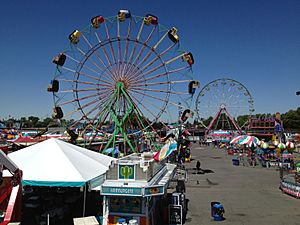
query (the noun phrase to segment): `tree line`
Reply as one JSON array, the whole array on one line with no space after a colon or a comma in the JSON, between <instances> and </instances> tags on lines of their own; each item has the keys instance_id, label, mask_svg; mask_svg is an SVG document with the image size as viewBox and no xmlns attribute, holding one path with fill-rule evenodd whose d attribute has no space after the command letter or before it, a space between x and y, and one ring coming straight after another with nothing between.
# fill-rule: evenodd
<instances>
[{"instance_id":1,"label":"tree line","mask_svg":"<svg viewBox=\"0 0 300 225\"><path fill-rule=\"evenodd\" d=\"M43 128L51 126L56 126L58 125L55 119L49 117L42 119L36 116L31 116L27 117L21 117L20 119L10 118L8 120L4 120L0 121L3 125L7 127L24 128ZM293 129L300 129L300 107L296 108L298 109L293 110L289 110L288 112L281 114L281 121L282 119L284 129L288 130ZM274 118L275 114L266 113L254 114L253 117L258 118ZM248 119L248 115L243 115L236 118L236 122L239 124L244 124ZM214 117L210 117L203 120L202 121L207 127ZM196 119L193 124L188 122L186 127L194 127L200 124ZM162 129L163 125L160 123L154 123L153 127L156 129ZM72 124L73 120L68 121L66 120L61 120L59 124Z\"/></svg>"}]
</instances>

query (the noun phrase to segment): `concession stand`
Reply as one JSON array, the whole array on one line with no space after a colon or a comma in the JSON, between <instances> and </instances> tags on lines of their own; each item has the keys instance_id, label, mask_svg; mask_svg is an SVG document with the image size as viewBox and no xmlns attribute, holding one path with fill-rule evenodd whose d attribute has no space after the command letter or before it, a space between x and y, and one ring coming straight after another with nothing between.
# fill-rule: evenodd
<instances>
[{"instance_id":1,"label":"concession stand","mask_svg":"<svg viewBox=\"0 0 300 225\"><path fill-rule=\"evenodd\" d=\"M149 225L159 224L159 221L163 221L164 204L167 200L167 189L170 182L174 175L175 171L176 165L167 163L163 160L158 162L153 159L153 153L134 153L118 160L112 163L108 172L107 173L105 182L101 186L101 194L103 197L103 225L122 223L120 221L130 224Z\"/></svg>"}]
</instances>

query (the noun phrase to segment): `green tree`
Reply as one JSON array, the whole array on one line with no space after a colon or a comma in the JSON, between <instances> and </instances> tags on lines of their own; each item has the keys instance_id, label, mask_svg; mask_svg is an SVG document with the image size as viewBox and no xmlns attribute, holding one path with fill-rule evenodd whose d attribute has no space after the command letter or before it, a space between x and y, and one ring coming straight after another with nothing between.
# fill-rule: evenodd
<instances>
[{"instance_id":1,"label":"green tree","mask_svg":"<svg viewBox=\"0 0 300 225\"><path fill-rule=\"evenodd\" d=\"M53 119L48 117L46 118L42 121L42 127L46 127L50 125L53 121Z\"/></svg>"},{"instance_id":2,"label":"green tree","mask_svg":"<svg viewBox=\"0 0 300 225\"><path fill-rule=\"evenodd\" d=\"M207 127L207 125L208 127L210 123L213 119L213 118L211 115L210 117L206 119L202 119L203 124Z\"/></svg>"},{"instance_id":3,"label":"green tree","mask_svg":"<svg viewBox=\"0 0 300 225\"><path fill-rule=\"evenodd\" d=\"M28 119L30 127L37 127L37 123L39 122L39 117L33 116L29 116Z\"/></svg>"},{"instance_id":4,"label":"green tree","mask_svg":"<svg viewBox=\"0 0 300 225\"><path fill-rule=\"evenodd\" d=\"M286 129L299 129L300 127L300 108L295 109L297 110L290 110L287 112L281 115L281 118L283 122L283 127Z\"/></svg>"},{"instance_id":5,"label":"green tree","mask_svg":"<svg viewBox=\"0 0 300 225\"><path fill-rule=\"evenodd\" d=\"M236 121L239 126L243 126L247 121L248 123L249 117L248 115L242 115L237 117L237 121Z\"/></svg>"}]
</instances>

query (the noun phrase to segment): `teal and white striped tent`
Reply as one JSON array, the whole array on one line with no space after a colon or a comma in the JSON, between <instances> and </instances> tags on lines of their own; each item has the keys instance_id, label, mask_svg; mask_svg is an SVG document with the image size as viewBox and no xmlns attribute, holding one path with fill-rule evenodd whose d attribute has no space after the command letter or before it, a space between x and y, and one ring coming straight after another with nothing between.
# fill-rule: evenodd
<instances>
[{"instance_id":1,"label":"teal and white striped tent","mask_svg":"<svg viewBox=\"0 0 300 225\"><path fill-rule=\"evenodd\" d=\"M42 186L71 187L81 187L88 183L92 188L99 185L104 182L104 176L110 165L116 159L75 145L56 139L52 138L20 150L7 155L23 172L23 179L22 181L23 185Z\"/></svg>"}]
</instances>

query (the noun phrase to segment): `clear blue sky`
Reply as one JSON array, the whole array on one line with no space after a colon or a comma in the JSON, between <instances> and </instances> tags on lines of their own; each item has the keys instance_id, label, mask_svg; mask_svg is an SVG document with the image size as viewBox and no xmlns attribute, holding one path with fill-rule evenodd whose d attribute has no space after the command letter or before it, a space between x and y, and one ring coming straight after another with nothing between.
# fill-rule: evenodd
<instances>
[{"instance_id":1,"label":"clear blue sky","mask_svg":"<svg viewBox=\"0 0 300 225\"><path fill-rule=\"evenodd\" d=\"M65 49L68 43L67 37L73 29L88 26L91 17L100 14L104 16L114 16L120 8L130 9L133 14L141 16L150 13L158 16L160 23L168 27L175 26L179 29L186 49L190 49L193 53L196 61L193 68L195 74L202 86L215 79L225 77L234 79L245 85L252 94L256 113L267 112L274 113L278 111L283 113L300 106L300 96L295 96L295 92L300 89L300 0L294 0L204 0L180 0L166 1L160 0L144 1L140 0L106 1L63 1L55 0L23 1L12 0L0 2L0 7L0 72L1 82L0 119L6 118L10 115L16 117L35 115L43 118L51 115L53 104L52 96L46 90L48 83L52 79L55 68L51 61L56 54Z\"/></svg>"}]
</instances>

